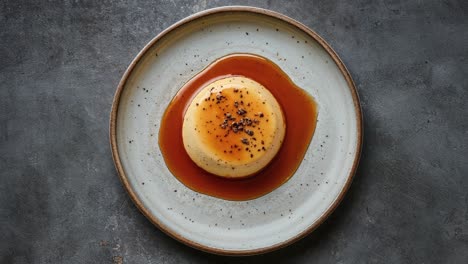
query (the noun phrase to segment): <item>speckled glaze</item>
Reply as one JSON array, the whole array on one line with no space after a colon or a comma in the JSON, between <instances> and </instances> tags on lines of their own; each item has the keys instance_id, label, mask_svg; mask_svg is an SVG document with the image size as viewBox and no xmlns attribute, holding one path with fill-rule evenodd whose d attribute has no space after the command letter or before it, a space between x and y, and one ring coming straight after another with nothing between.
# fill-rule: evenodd
<instances>
[{"instance_id":1,"label":"speckled glaze","mask_svg":"<svg viewBox=\"0 0 468 264\"><path fill-rule=\"evenodd\" d=\"M361 148L362 128L360 105L354 85L349 74L336 54L318 35L298 22L279 14L266 10L248 7L224 7L201 12L181 21L167 29L150 42L133 61L124 75L115 96L111 117L111 142L114 160L121 179L130 196L143 214L162 230L176 239L193 247L216 254L235 255L251 255L271 251L287 245L301 238L317 227L335 208L343 197L350 184L358 162ZM252 53L268 58L281 67L298 86L304 89L316 99L318 106L318 121L315 133L304 160L294 176L281 187L266 195L250 201L228 201L197 193L184 186L167 170L158 146L159 122L168 104L182 85L216 59L232 53Z\"/></svg>"}]
</instances>

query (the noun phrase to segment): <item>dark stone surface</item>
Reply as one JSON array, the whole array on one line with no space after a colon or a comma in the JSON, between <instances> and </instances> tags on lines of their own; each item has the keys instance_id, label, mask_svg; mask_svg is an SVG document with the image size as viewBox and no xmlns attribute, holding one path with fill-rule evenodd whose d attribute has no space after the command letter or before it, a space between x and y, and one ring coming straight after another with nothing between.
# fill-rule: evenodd
<instances>
[{"instance_id":1,"label":"dark stone surface","mask_svg":"<svg viewBox=\"0 0 468 264\"><path fill-rule=\"evenodd\" d=\"M351 72L360 93L365 120L365 138L361 163L352 187L335 213L315 232L294 245L266 255L244 258L228 258L203 253L174 241L152 225L133 205L119 181L111 158L108 135L108 121L112 98L121 75L138 51L159 32L178 20L203 9L227 4L229 1L75 1L1 1L0 9L0 263L118 263L120 258L126 263L396 263L468 263L468 1L456 1L292 1L286 5L283 1L232 1L228 3L264 7L284 13L304 23L324 37L339 54Z\"/></svg>"}]
</instances>

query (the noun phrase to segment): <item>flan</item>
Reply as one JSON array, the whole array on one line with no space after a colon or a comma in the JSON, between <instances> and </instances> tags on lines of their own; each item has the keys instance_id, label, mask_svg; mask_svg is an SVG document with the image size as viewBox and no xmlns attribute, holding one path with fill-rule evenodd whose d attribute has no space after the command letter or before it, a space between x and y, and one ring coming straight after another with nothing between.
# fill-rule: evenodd
<instances>
[{"instance_id":1,"label":"flan","mask_svg":"<svg viewBox=\"0 0 468 264\"><path fill-rule=\"evenodd\" d=\"M220 177L236 179L251 176L258 172L270 163L280 149L285 137L286 123L281 107L273 95L261 84L249 78L241 76L233 76L216 80L203 86L190 102L184 114L182 129L182 137L185 150L195 164L210 173Z\"/></svg>"}]
</instances>

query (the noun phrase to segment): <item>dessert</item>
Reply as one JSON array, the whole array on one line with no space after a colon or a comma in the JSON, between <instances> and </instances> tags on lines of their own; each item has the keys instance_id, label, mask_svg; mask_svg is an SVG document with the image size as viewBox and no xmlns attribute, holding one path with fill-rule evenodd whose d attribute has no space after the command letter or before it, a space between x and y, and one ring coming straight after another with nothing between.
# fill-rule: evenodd
<instances>
[{"instance_id":1,"label":"dessert","mask_svg":"<svg viewBox=\"0 0 468 264\"><path fill-rule=\"evenodd\" d=\"M190 157L198 166L215 175L228 178L240 178L252 175L264 168L276 155L284 139L285 131L285 122L281 108L272 94L263 86L254 80L241 76L234 76L220 79L205 85L192 100L184 115L182 136L185 149Z\"/></svg>"},{"instance_id":2,"label":"dessert","mask_svg":"<svg viewBox=\"0 0 468 264\"><path fill-rule=\"evenodd\" d=\"M173 175L182 183L189 188L197 192L227 200L246 200L253 199L271 192L280 186L293 176L303 159L314 133L317 122L317 106L313 98L306 91L295 85L284 71L271 61L261 56L249 54L230 54L215 61L183 85L169 104L161 120L159 131L159 146L166 165ZM187 114L192 103L199 103L194 99L211 83L219 82L219 89L222 82L232 80L227 78L240 78L237 80L251 80L267 89L276 100L281 107L285 129L283 142L276 154L273 148L270 155L275 157L261 169L252 174L245 173L248 177L238 174L236 181L232 177L221 176L211 172L211 168L204 169L195 162L185 145L190 143L183 135L184 126L188 127L186 119L190 119L193 114ZM211 153L214 145L198 147L200 152ZM246 115L254 114L253 118L261 111L267 112L267 110L252 110L248 108ZM221 127L224 121L212 127L213 130L227 132ZM243 132L236 134L249 140L249 150L250 146L249 135ZM230 110L231 117L241 118L238 114ZM214 93L210 102L216 104L216 93ZM244 150L247 146L242 143L244 154L250 153ZM236 162L236 159L230 160L225 156L227 162ZM224 91L222 96L227 96L229 91ZM185 132L192 135L195 131L192 124L193 133ZM253 137L258 135L254 129ZM280 132L274 134L280 136Z\"/></svg>"}]
</instances>

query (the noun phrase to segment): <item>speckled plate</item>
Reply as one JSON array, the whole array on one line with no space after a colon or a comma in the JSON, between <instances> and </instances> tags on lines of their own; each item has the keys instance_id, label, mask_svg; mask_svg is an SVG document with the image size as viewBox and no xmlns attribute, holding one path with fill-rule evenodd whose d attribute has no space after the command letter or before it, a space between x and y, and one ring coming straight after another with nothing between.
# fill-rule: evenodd
<instances>
[{"instance_id":1,"label":"speckled plate","mask_svg":"<svg viewBox=\"0 0 468 264\"><path fill-rule=\"evenodd\" d=\"M168 28L151 41L136 57L123 76L116 93L111 114L110 131L113 157L122 182L136 205L147 218L167 234L188 245L212 253L230 255L247 255L263 253L283 247L307 235L328 217L342 199L350 184L358 163L361 148L362 120L359 100L352 80L344 65L327 43L314 32L297 21L275 12L249 7L225 7L208 10L189 17ZM230 53L251 53L266 57L281 67L298 86L306 90L315 98L318 104L318 122L316 131L303 162L293 177L283 185L269 194L250 201L229 201L200 194L186 187L173 176L166 167L158 145L159 122L168 104L182 85L215 60Z\"/></svg>"}]
</instances>

